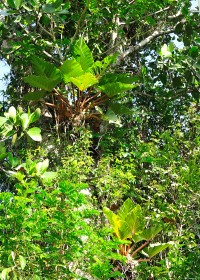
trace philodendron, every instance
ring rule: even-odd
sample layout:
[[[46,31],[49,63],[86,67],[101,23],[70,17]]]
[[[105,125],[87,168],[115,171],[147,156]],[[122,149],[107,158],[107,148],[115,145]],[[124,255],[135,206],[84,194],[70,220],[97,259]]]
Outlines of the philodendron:
[[[113,230],[115,235],[119,240],[126,241],[125,244],[119,245],[119,253],[124,256],[127,256],[128,258],[138,262],[145,261],[150,261],[154,256],[158,254],[165,249],[169,247],[171,243],[163,243],[149,244],[153,239],[163,228],[160,224],[156,226],[148,228],[146,226],[145,217],[142,209],[140,205],[135,205],[129,197],[123,204],[120,208],[117,214],[113,213],[110,209],[104,207],[104,212]],[[141,253],[144,257],[143,259],[139,256]]]

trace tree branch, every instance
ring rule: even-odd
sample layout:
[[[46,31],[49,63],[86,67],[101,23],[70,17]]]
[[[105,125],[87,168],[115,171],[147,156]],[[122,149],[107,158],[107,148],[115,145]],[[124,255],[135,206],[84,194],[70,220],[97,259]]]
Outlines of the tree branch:
[[[174,27],[167,30],[163,30],[157,29],[150,35],[141,41],[136,45],[135,46],[131,46],[124,52],[120,55],[116,64],[119,65],[123,59],[132,53],[141,49],[145,46],[151,42],[156,38],[167,34],[172,33],[174,32],[177,25],[181,23],[185,23],[186,21],[187,20],[183,19],[177,23]],[[178,17],[181,15],[178,13],[175,15]]]

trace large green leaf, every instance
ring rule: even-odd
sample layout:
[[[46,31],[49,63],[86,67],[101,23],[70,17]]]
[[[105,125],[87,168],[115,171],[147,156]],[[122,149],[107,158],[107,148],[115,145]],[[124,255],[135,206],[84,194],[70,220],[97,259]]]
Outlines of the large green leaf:
[[[164,250],[170,246],[171,246],[171,244],[165,243],[161,244],[152,244],[150,245],[146,248],[141,251],[141,253],[142,253],[146,256],[150,258],[151,258],[160,253],[160,252]]]
[[[79,62],[83,70],[86,72],[90,69],[89,68],[93,66],[94,62],[92,54],[89,48],[85,42],[83,38],[79,38],[81,39],[77,40],[74,46],[73,53],[74,56],[77,61],[78,62]]]
[[[120,83],[121,82],[117,82],[115,83],[110,83],[99,86],[97,88],[108,95],[110,97],[112,97],[120,93],[122,93],[131,89],[135,87],[134,86],[130,84]]]
[[[122,218],[124,220],[125,220],[128,214],[133,210],[135,206],[131,199],[130,198],[126,199],[126,200],[120,208],[118,212],[118,216]]]
[[[24,130],[27,129],[27,128],[29,124],[29,117],[27,113],[23,113],[20,117],[23,131]]]
[[[59,80],[54,80],[51,78],[45,77],[47,76],[41,76],[31,75],[24,78],[24,81],[34,87],[40,88],[48,91],[52,91],[55,86],[59,83]]]
[[[28,93],[24,95],[23,100],[29,101],[33,100],[34,101],[38,101],[44,97],[47,93],[46,91],[42,90],[40,91],[36,91]]]
[[[105,207],[104,210],[103,210],[109,222],[115,233],[118,238],[122,239],[119,230],[123,223],[123,221],[119,216],[115,214],[109,209]]]
[[[74,59],[70,60],[66,60],[61,67],[61,69],[60,70],[63,76],[65,83],[67,83],[71,81],[70,79],[73,77],[77,77],[82,75],[84,72],[82,68],[81,67],[80,63],[79,63]]]
[[[126,216],[125,220],[131,228],[132,236],[136,233],[138,233],[143,230],[145,225],[145,221],[142,209],[140,205],[138,205]]]
[[[131,84],[139,81],[140,77],[139,76],[135,76],[128,74],[121,74],[113,73],[109,73],[102,76],[102,77],[99,82],[100,85],[103,85],[109,83],[118,83],[116,82],[127,84]]]
[[[86,74],[80,76],[76,78],[72,78],[70,79],[72,83],[78,87],[79,89],[79,90],[83,91],[85,90],[89,87],[97,83],[98,81],[98,80],[94,75],[90,73],[86,73]]]
[[[144,240],[150,240],[154,238],[163,228],[161,225],[157,225],[159,226],[152,227],[148,229],[146,229],[140,234],[141,238],[142,236]]]
[[[37,127],[32,127],[34,128],[29,129],[27,132],[28,135],[35,141],[42,141],[41,133],[41,129]]]
[[[59,69],[55,67],[55,65],[48,62],[36,56],[34,56],[31,61],[32,61],[33,69],[35,74],[39,76],[42,75],[44,75],[48,77],[48,78],[52,78],[54,80],[58,79],[60,74],[60,70]]]

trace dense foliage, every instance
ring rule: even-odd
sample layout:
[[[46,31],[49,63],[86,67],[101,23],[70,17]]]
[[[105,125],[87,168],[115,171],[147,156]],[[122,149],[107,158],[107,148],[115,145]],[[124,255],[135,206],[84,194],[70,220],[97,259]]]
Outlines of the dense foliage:
[[[140,280],[199,279],[200,245],[200,210],[199,197],[200,173],[199,169],[200,143],[199,91],[200,85],[200,42],[199,35],[200,25],[198,8],[190,8],[194,1],[167,0],[163,1],[129,0],[123,1],[101,0],[66,1],[58,0],[0,0],[0,58],[8,63],[10,68],[9,84],[0,101],[0,278],[4,280],[11,279],[76,279],[89,280],[136,279]]]

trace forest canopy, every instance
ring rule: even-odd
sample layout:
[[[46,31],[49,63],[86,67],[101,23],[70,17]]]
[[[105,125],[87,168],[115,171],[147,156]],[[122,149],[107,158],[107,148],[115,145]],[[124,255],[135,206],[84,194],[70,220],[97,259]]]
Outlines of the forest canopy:
[[[200,217],[199,191],[200,179],[199,163],[200,155],[200,125],[199,108],[200,86],[200,2],[185,0],[166,0],[162,1],[142,0],[84,0],[80,1],[46,0],[0,0],[0,59],[9,65],[11,73],[4,78],[9,83],[5,91],[1,90],[0,107],[0,278],[4,280],[11,279],[74,279],[81,280],[164,279],[199,279]]]

